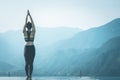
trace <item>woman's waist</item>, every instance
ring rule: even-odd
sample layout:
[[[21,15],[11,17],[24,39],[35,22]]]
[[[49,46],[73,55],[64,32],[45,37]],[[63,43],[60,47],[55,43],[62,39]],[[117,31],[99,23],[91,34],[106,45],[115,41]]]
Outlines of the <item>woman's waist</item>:
[[[28,41],[27,43],[26,41],[26,46],[34,45],[34,42],[32,41]]]

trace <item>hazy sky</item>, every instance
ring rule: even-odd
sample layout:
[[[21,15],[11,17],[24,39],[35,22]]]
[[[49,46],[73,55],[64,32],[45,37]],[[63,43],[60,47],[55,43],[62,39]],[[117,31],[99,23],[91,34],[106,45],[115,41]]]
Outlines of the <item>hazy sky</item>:
[[[29,9],[34,21],[36,26],[43,27],[71,27],[85,29],[98,26],[106,23],[116,18],[119,18],[120,16],[120,0],[0,0],[0,31],[3,31],[17,29],[22,29],[25,21],[25,18],[27,9]]]

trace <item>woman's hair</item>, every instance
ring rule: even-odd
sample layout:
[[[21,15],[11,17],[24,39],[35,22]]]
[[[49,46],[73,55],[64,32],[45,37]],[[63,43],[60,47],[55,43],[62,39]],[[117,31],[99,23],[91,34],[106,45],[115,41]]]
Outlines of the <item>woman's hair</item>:
[[[28,22],[26,26],[29,30],[30,29],[32,28],[32,23],[30,22]]]

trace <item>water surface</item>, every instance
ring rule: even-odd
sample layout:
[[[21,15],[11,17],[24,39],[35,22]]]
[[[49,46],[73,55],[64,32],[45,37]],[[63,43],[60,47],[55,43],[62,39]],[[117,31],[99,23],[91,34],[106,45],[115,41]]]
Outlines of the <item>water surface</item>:
[[[32,80],[120,80],[120,77],[95,77],[97,78],[93,77],[80,77],[82,78],[78,77],[33,77]],[[0,77],[0,80],[26,80],[26,78],[24,77]]]

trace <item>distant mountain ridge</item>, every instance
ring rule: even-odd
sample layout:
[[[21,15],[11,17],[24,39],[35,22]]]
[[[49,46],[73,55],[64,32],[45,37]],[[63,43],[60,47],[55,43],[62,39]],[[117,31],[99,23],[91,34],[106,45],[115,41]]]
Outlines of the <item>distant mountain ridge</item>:
[[[115,59],[117,59],[119,55],[119,38],[118,38],[120,35],[120,18],[113,20],[110,22],[102,26],[94,28],[84,31],[80,32],[71,38],[69,39],[67,39],[57,43],[58,44],[52,45],[52,46],[54,50],[53,52],[49,52],[46,54],[54,54],[51,58],[50,60],[52,60],[50,64],[50,62],[47,62],[45,63],[50,65],[45,68],[47,70],[49,70],[49,67],[53,67],[51,66],[55,65],[55,68],[50,70],[52,73],[49,74],[53,75],[60,75],[61,72],[61,75],[67,75],[67,73],[69,73],[68,75],[76,75],[76,76],[80,75],[80,70],[82,71],[84,75],[95,76],[119,76],[119,68],[117,68],[120,67],[118,64],[120,64],[115,61],[117,60],[113,60],[113,64],[112,62],[112,58]],[[113,66],[111,65],[117,65],[119,66],[117,67]],[[118,70],[117,72],[115,71],[114,70],[114,69]],[[56,72],[60,72],[59,74]],[[113,53],[116,52],[116,54]],[[106,62],[104,61],[105,59],[106,61]],[[103,54],[106,53],[105,55]],[[111,67],[113,68],[108,68]],[[115,45],[112,45],[113,44]],[[72,66],[73,65],[75,66]]]
[[[0,62],[0,72],[6,72],[4,71],[9,72],[15,69],[13,68],[17,68],[16,67],[8,63],[1,61]]]
[[[0,33],[0,45],[1,43],[0,47],[1,49],[0,60],[4,60],[2,61],[6,60],[6,62],[10,62],[13,63],[17,62],[22,65],[25,63],[23,63],[24,61],[24,56],[23,58],[24,51],[24,47],[25,43],[22,30],[19,30],[15,31],[9,31],[4,33]],[[40,52],[41,54],[41,50],[39,53],[38,49],[39,50],[42,48],[51,44],[53,44],[57,41],[58,41],[72,37],[72,36],[82,30],[75,28],[41,28],[37,27],[35,38],[35,45],[39,54]]]
[[[87,31],[82,31],[78,33],[74,36],[72,38],[65,40],[60,43],[56,44],[55,48],[56,47],[60,49],[61,49],[65,48],[63,49],[74,48],[79,48],[77,49],[82,48],[99,48],[104,43],[108,40],[114,37],[120,36],[120,18],[116,18],[118,19],[113,20],[110,22],[106,24],[99,27],[94,28],[86,30]],[[61,47],[64,46],[63,48]]]

